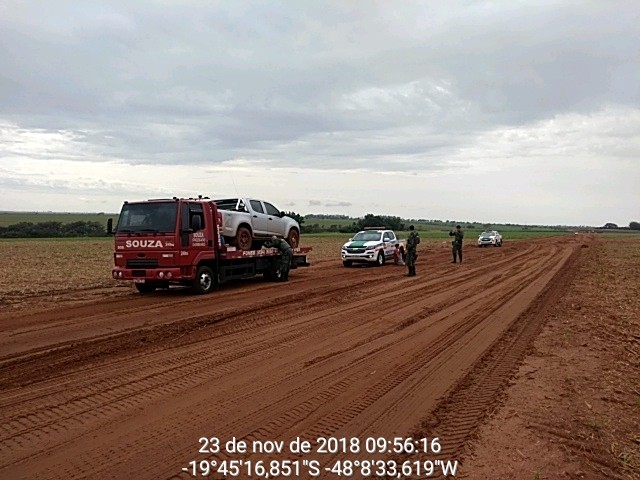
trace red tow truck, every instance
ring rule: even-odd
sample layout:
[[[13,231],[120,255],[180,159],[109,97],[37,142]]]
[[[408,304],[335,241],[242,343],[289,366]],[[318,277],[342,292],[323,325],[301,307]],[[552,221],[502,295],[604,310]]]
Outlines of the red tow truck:
[[[183,198],[161,199],[124,203],[114,232],[109,222],[107,228],[115,237],[114,267],[111,272],[114,279],[133,282],[140,293],[147,293],[174,285],[191,286],[195,292],[202,294],[210,293],[218,284],[231,279],[249,278],[261,274],[268,280],[283,281],[284,277],[278,265],[280,252],[273,248],[245,251],[224,243],[220,234],[222,217],[214,201],[200,195],[198,198]],[[312,248],[294,248],[290,269],[309,266],[307,255]]]

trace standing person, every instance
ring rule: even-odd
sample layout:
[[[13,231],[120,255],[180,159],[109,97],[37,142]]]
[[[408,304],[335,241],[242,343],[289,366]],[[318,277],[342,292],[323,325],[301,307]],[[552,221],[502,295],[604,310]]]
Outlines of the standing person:
[[[453,236],[454,238],[452,241],[452,248],[453,258],[452,263],[456,263],[456,254],[457,254],[461,264],[462,262],[462,247],[464,234],[462,230],[460,225],[457,225],[455,229],[449,232],[449,236]]]
[[[277,267],[281,273],[281,277],[282,281],[288,281],[288,276],[290,268],[292,257],[292,250],[290,246],[284,239],[280,239],[275,235],[273,235],[270,240],[264,243],[264,247],[269,248],[276,248],[280,251],[281,255],[278,261]]]
[[[406,264],[408,267],[408,272],[405,276],[416,276],[416,270],[415,265],[417,257],[417,246],[420,242],[420,238],[418,232],[414,230],[414,226],[410,224],[409,228],[410,232],[407,241],[407,245]]]

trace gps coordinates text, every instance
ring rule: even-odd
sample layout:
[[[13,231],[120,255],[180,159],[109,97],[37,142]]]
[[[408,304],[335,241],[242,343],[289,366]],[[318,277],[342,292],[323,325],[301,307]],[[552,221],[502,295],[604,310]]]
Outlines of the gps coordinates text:
[[[433,476],[455,476],[459,465],[458,461],[424,458],[428,455],[438,455],[442,449],[439,438],[426,438],[396,437],[388,439],[383,437],[367,437],[363,439],[355,437],[319,437],[312,441],[296,438],[290,442],[271,440],[245,440],[234,437],[227,440],[215,437],[200,437],[198,453],[212,458],[193,460],[180,470],[194,477],[218,475],[228,478],[313,478],[321,476],[326,478],[375,477],[383,476],[397,478],[423,478]],[[322,456],[331,456],[330,460],[322,460]],[[334,458],[341,455],[349,458]],[[307,455],[311,458],[300,458]]]

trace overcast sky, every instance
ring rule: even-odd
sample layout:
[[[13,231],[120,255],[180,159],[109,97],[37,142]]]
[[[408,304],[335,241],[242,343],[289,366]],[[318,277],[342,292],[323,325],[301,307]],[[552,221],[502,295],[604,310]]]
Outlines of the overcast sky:
[[[239,195],[267,199],[283,209],[303,213],[332,213],[360,216],[371,213],[417,218],[540,224],[600,225],[609,221],[624,225],[640,218],[640,1],[354,1],[60,1],[2,0],[0,12],[0,210],[117,212],[124,200],[204,194],[215,198]]]

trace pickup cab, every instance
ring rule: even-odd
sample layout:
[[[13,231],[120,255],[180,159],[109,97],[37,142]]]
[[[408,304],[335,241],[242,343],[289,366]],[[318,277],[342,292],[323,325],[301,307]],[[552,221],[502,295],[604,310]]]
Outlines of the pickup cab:
[[[249,251],[253,246],[257,246],[274,235],[286,239],[292,248],[299,247],[300,227],[297,221],[287,216],[270,203],[265,201],[247,198],[230,198],[214,200],[221,215],[221,234],[227,244],[235,246],[240,250]]]
[[[344,267],[351,267],[353,263],[366,263],[381,266],[385,264],[386,260],[393,258],[395,248],[397,244],[401,255],[404,259],[406,248],[406,241],[398,239],[393,231],[384,229],[374,228],[368,228],[359,232],[352,238],[342,246],[341,255]]]

